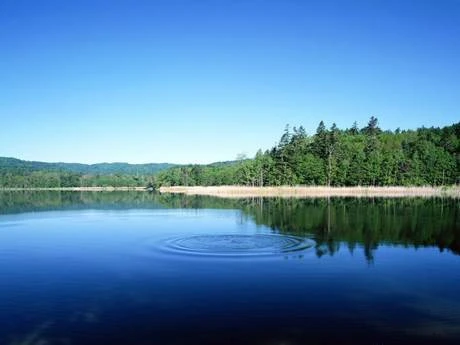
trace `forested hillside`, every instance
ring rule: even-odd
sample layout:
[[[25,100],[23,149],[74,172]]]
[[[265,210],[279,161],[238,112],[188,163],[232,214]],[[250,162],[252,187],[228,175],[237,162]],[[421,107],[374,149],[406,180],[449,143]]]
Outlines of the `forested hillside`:
[[[105,163],[91,164],[69,163],[52,163],[32,161],[26,161],[14,158],[0,157],[0,172],[5,171],[13,171],[26,172],[41,171],[45,170],[50,171],[65,171],[80,174],[98,174],[102,175],[119,174],[152,174],[169,168],[175,166],[174,164],[166,163],[131,164],[127,163]]]
[[[110,186],[118,187],[127,186],[131,187],[138,186],[145,186],[153,182],[152,178],[153,174],[173,166],[173,164],[163,163],[141,164],[115,163],[86,164],[70,163],[50,163],[31,161],[25,161],[13,158],[0,157],[0,187],[16,187],[25,188],[38,187],[42,188],[73,187]]]
[[[379,128],[377,118],[371,117],[367,125],[360,129],[356,123],[349,129],[340,129],[334,124],[328,129],[321,120],[314,136],[308,135],[302,126],[291,128],[287,126],[277,146],[264,152],[259,151],[254,159],[242,160],[238,163],[219,166],[206,166],[198,165],[173,168],[159,173],[156,177],[156,186],[195,185],[251,185],[255,186],[280,185],[382,186],[397,185],[447,185],[459,183],[460,169],[460,123],[442,128],[420,128],[416,130],[407,130],[385,131]]]

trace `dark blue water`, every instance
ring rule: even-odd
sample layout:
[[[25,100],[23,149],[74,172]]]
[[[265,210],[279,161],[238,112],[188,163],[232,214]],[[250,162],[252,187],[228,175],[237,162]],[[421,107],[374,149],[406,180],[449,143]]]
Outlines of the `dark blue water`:
[[[0,214],[0,344],[30,345],[69,344],[314,344],[406,344],[411,343],[460,344],[460,258],[455,251],[431,244],[398,242],[383,239],[372,251],[370,261],[368,244],[349,240],[329,242],[306,226],[303,231],[284,232],[278,227],[264,225],[248,215],[247,204],[240,209],[206,208],[157,208],[127,207],[123,209],[101,209],[93,205],[88,209]],[[442,204],[444,215],[453,218],[453,236],[458,232],[457,203]],[[336,217],[332,227],[327,230],[333,232],[339,225]],[[327,210],[322,203],[316,207]]]

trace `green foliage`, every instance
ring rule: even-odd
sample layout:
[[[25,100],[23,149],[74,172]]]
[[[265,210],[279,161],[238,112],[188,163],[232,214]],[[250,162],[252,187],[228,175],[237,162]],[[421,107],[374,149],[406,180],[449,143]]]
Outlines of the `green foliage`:
[[[382,131],[378,126],[378,119],[372,116],[365,128],[359,129],[356,121],[350,129],[340,130],[334,123],[328,131],[323,121],[320,122],[314,136],[308,136],[302,126],[298,128],[286,126],[278,145],[263,153],[259,150],[254,159],[242,159],[237,162],[215,166],[189,166],[193,173],[189,173],[181,168],[174,168],[159,173],[156,186],[195,185],[246,185],[250,186],[311,185],[351,186],[359,185],[372,186],[405,185],[446,185],[459,183],[460,169],[460,123],[442,128],[423,128],[413,131]]]
[[[84,164],[64,163],[51,163],[24,161],[12,158],[0,157],[0,188],[50,188],[73,187],[137,187],[146,186],[153,183],[153,174],[164,169],[174,166],[170,164],[138,164],[116,163],[105,163],[89,165]]]
[[[0,188],[53,188],[76,187],[141,187],[153,182],[153,178],[149,176],[124,175],[120,174],[106,175],[85,175],[69,172],[37,171],[31,172],[18,172],[14,173],[8,172],[0,172]]]
[[[121,163],[88,165],[76,164],[29,162],[8,158],[0,158],[0,187],[68,187],[91,186],[156,186],[234,185],[261,186],[298,185],[365,186],[412,185],[450,185],[460,183],[460,123],[442,128],[422,128],[406,131],[382,131],[378,126],[378,119],[372,116],[365,128],[359,129],[356,121],[350,129],[341,130],[334,124],[328,129],[322,120],[314,135],[309,137],[302,126],[298,128],[286,126],[278,144],[263,153],[260,149],[253,160],[241,155],[237,161],[223,162],[206,165],[173,166],[166,164],[152,164],[132,165]]]
[[[90,164],[68,163],[51,163],[31,161],[26,161],[13,158],[4,157],[0,157],[0,173],[5,171],[14,172],[51,171],[57,172],[64,171],[78,174],[95,175],[97,174],[102,175],[125,174],[123,175],[143,175],[154,174],[160,171],[173,167],[175,164],[163,163],[137,164],[119,163],[106,163]]]

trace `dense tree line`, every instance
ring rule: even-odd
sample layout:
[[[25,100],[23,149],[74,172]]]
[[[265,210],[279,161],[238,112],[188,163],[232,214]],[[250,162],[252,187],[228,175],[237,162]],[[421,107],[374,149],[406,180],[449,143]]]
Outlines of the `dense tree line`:
[[[287,125],[278,144],[270,150],[258,152],[254,159],[244,159],[236,163],[210,166],[194,165],[177,167],[160,172],[156,177],[156,186],[192,185],[239,185],[262,186],[295,185],[370,186],[405,185],[441,185],[458,184],[460,176],[460,123],[442,128],[420,128],[416,130],[408,130],[384,131],[379,128],[377,118],[371,117],[367,125],[359,129],[356,121],[350,129],[340,129],[334,124],[328,129],[321,120],[314,136],[308,135],[302,126],[292,129]]]
[[[52,163],[27,161],[11,158],[0,157],[0,188],[50,188],[73,187],[141,187],[153,184],[153,174],[163,169],[173,166],[172,164],[138,164],[116,163],[85,164],[69,163]]]
[[[150,175],[135,175],[117,174],[103,175],[99,174],[91,175],[82,174],[63,171],[31,171],[9,170],[7,171],[0,171],[0,188],[51,188],[74,187],[139,187],[151,185],[153,180]]]

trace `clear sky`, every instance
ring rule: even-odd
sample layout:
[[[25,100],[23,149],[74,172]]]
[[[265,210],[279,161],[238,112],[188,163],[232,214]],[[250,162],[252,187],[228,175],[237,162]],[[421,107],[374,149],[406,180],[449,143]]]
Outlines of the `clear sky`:
[[[460,0],[376,1],[239,0],[141,1],[79,1],[1,0],[0,5],[0,155],[30,160],[94,163],[121,161],[136,163],[152,162],[205,163],[234,159],[241,152],[253,157],[258,148],[268,149],[278,141],[286,124],[302,125],[312,135],[321,119],[329,126],[335,121],[340,128],[350,127],[355,119],[362,128],[373,114],[383,129],[411,128],[449,125],[460,120]]]

